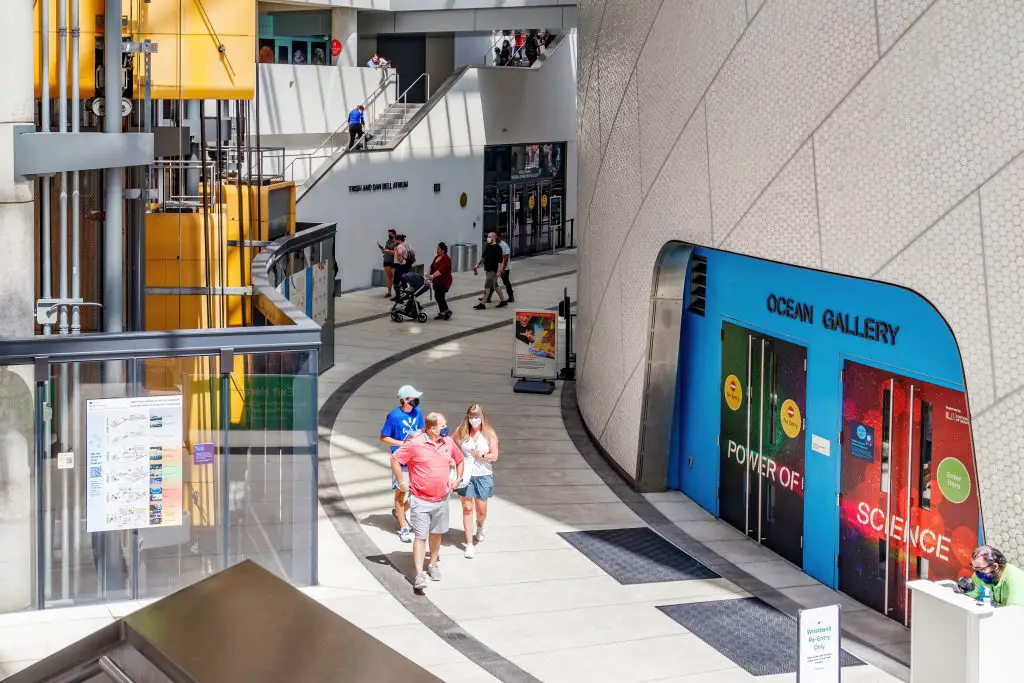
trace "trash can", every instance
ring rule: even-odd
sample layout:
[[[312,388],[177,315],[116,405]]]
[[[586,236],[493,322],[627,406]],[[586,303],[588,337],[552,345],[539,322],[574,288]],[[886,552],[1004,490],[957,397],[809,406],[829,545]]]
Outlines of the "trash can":
[[[468,243],[455,243],[450,248],[451,252],[450,255],[452,262],[452,272],[464,272],[469,271],[476,262],[478,258],[478,249],[477,245]]]

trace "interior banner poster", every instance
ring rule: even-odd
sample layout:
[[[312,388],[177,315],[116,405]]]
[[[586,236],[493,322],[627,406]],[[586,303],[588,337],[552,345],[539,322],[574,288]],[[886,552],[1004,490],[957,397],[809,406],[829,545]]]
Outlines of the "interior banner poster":
[[[552,311],[526,311],[518,310],[515,314],[514,367],[514,377],[534,379],[557,379],[557,357],[556,344],[557,314]]]
[[[87,450],[87,532],[178,526],[182,523],[182,474],[183,440],[182,397],[178,395],[88,400],[86,410]]]

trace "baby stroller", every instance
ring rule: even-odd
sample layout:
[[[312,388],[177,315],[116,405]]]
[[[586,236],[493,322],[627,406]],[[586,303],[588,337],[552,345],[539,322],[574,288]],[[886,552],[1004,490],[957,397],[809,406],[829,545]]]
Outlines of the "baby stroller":
[[[393,303],[390,313],[392,321],[399,322],[406,318],[416,320],[421,323],[427,322],[428,318],[427,314],[418,300],[418,297],[430,289],[430,285],[422,275],[414,272],[409,272],[402,276],[396,286],[396,294],[392,299]]]

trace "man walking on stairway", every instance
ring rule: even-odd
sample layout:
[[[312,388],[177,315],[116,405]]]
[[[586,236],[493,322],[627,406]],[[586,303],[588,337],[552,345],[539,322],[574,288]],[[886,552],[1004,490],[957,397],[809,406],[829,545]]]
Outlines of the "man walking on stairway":
[[[352,149],[355,145],[357,141],[363,137],[365,120],[364,111],[364,106],[360,104],[350,111],[348,117],[348,127],[350,139],[348,149]]]

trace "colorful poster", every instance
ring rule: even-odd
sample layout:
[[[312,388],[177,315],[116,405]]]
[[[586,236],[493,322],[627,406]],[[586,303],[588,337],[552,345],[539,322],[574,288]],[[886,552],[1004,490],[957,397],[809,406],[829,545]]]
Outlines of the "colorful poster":
[[[970,554],[978,544],[980,513],[977,492],[977,472],[974,462],[966,398],[963,392],[848,361],[844,365],[839,566],[839,588],[847,594],[905,624],[910,623],[908,581],[918,579],[953,579],[970,575]]]
[[[516,311],[515,318],[514,363],[514,376],[519,378],[542,379],[557,379],[556,337],[557,325],[557,314],[552,311]]]
[[[87,528],[89,532],[174,526],[182,524],[182,489],[183,425],[181,395],[88,400],[86,414],[87,440]]]

